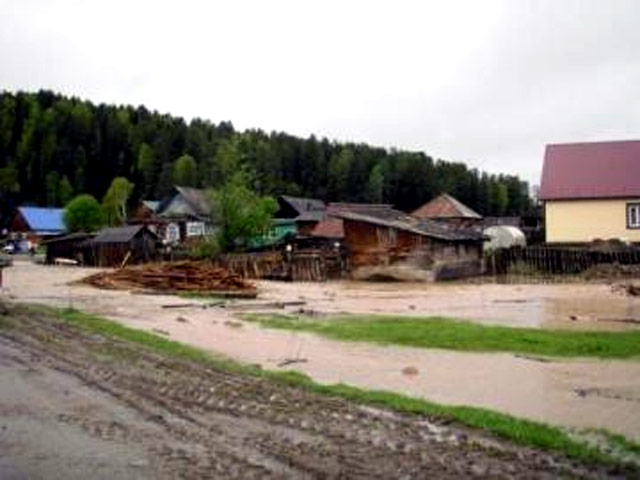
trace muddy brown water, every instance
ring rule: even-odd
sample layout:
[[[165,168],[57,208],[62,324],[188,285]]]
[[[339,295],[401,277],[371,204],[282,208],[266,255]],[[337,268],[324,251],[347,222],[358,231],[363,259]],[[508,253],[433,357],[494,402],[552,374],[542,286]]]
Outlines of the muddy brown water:
[[[331,341],[307,334],[265,330],[246,322],[239,322],[232,311],[219,308],[199,308],[163,309],[162,305],[194,302],[173,296],[146,296],[117,291],[101,291],[88,287],[66,284],[87,275],[87,270],[69,267],[47,267],[18,262],[6,271],[6,285],[15,300],[73,307],[110,317],[130,326],[164,334],[169,338],[221,353],[235,359],[275,370],[286,359],[302,359],[306,362],[292,363],[283,368],[302,371],[321,383],[342,382],[362,387],[394,391],[442,403],[483,407],[558,425],[605,428],[640,440],[640,362],[631,360],[561,359],[546,362],[506,353],[482,354]],[[446,315],[485,323],[546,328],[617,329],[638,328],[632,324],[600,321],[604,318],[634,317],[640,313],[640,300],[613,292],[610,285],[459,285],[367,284],[350,282],[301,284],[260,282],[260,301],[283,300],[304,300],[306,309],[327,313],[392,313],[412,315]]]

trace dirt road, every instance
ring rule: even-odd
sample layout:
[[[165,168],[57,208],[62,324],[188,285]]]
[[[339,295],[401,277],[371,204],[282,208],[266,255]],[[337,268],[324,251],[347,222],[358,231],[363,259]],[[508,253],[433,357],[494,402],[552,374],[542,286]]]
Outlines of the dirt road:
[[[121,291],[107,291],[68,283],[90,274],[90,269],[33,265],[26,262],[17,262],[5,272],[6,284],[16,301],[74,307],[111,318],[130,326],[161,334],[169,338],[223,354],[246,363],[257,363],[268,369],[280,369],[279,364],[287,358],[300,356],[308,361],[283,368],[299,370],[324,383],[345,383],[366,388],[394,391],[442,403],[484,407],[561,426],[604,428],[638,440],[640,436],[640,361],[601,361],[593,359],[560,359],[544,363],[510,354],[483,354],[337,342],[310,335],[263,329],[233,317],[238,310],[219,308],[201,309],[194,300],[170,296],[136,295]],[[635,315],[640,299],[614,294],[608,285],[533,286],[473,285],[404,285],[337,283],[294,284],[261,282],[259,301],[304,300],[307,308],[316,311],[390,312],[425,315],[452,305],[452,315],[475,310],[481,317],[495,307],[500,314],[496,322],[505,323],[510,313],[525,324],[536,323],[525,314],[532,305],[551,305],[558,302],[582,306],[581,315],[588,315],[587,305],[596,304],[603,311],[610,310],[610,315]],[[196,303],[191,308],[165,309],[162,305]],[[591,320],[578,320],[581,329],[599,323]],[[403,375],[406,367],[415,367],[418,375]]]
[[[0,316],[0,471],[3,479],[49,478],[81,479],[88,478],[399,478],[462,478],[476,476],[500,478],[602,478],[626,474],[578,464],[550,454],[514,446],[453,425],[441,425],[427,419],[359,406],[340,399],[316,395],[255,377],[217,371],[199,364],[168,358],[127,342],[110,340],[72,328],[43,314],[26,313],[19,307],[13,307],[9,315]]]

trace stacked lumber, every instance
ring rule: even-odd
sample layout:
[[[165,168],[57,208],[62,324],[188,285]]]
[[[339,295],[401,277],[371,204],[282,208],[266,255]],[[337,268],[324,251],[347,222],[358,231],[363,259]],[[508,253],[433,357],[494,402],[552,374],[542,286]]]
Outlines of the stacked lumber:
[[[256,292],[256,287],[252,284],[245,281],[238,275],[229,273],[225,268],[217,267],[206,261],[183,261],[176,262],[149,264],[128,267],[113,271],[101,272],[85,278],[80,282],[100,288],[109,289],[144,290],[163,293],[176,292],[200,292],[204,293],[217,292],[246,292],[250,294]]]

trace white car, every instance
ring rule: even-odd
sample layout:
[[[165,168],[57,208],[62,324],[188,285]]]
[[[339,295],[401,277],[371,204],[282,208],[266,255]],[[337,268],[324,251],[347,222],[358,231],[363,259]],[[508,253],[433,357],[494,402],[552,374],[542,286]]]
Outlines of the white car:
[[[13,244],[6,244],[2,249],[3,252],[9,254],[13,254],[15,251],[15,245]]]

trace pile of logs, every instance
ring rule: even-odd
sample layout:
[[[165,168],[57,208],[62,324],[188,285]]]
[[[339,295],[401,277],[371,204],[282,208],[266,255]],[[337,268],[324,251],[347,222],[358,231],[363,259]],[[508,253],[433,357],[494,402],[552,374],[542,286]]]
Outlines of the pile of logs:
[[[256,287],[252,284],[243,280],[239,275],[230,273],[223,268],[217,267],[206,261],[183,261],[179,262],[148,264],[123,268],[118,270],[98,273],[85,278],[82,282],[99,288],[110,289],[143,290],[165,293],[176,292],[199,292],[203,293],[234,292],[246,292],[250,296],[256,292]]]

